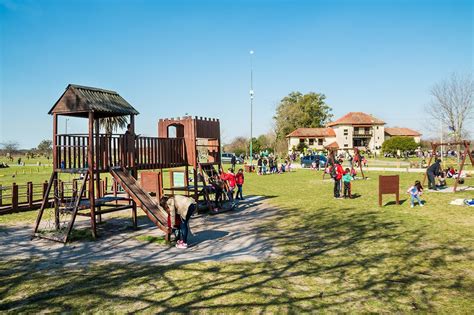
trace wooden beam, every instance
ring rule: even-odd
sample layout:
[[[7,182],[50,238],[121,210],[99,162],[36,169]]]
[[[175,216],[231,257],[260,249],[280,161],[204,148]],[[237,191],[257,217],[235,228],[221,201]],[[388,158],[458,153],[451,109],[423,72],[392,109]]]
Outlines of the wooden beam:
[[[92,236],[93,236],[94,240],[97,236],[95,216],[95,207],[94,176],[94,145],[93,147],[94,141],[94,113],[89,111],[88,120],[88,165],[89,181],[88,179],[89,187],[88,186],[89,193],[89,197],[91,216],[90,216]]]

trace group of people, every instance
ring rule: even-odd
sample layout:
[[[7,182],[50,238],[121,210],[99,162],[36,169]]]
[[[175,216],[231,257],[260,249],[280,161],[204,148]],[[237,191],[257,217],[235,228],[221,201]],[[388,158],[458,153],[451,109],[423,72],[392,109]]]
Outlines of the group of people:
[[[184,249],[188,247],[187,239],[189,232],[189,222],[197,207],[196,201],[192,198],[180,195],[175,195],[170,197],[166,196],[161,198],[160,205],[169,213],[171,226],[179,226],[176,247],[179,248]],[[243,200],[243,192],[244,176],[243,169],[239,169],[237,173],[234,173],[234,169],[230,168],[227,172],[219,169],[219,173],[213,172],[212,176],[209,179],[211,192],[215,194],[215,206],[212,210],[217,212],[220,207],[223,200],[223,195],[225,194],[230,202],[234,203],[234,192],[236,200]]]
[[[217,212],[221,205],[223,200],[224,193],[229,201],[234,202],[234,199],[243,200],[243,187],[245,179],[243,169],[239,169],[237,173],[234,172],[235,169],[229,168],[227,173],[222,170],[219,170],[219,173],[213,173],[209,180],[210,184],[211,192],[215,194],[215,206],[213,210]],[[233,197],[235,192],[235,198]]]
[[[355,177],[355,172],[350,170],[354,168],[343,168],[342,165],[343,159],[337,159],[334,164],[335,165],[330,166],[330,171],[331,177],[334,181],[334,198],[338,199],[347,198],[352,198],[351,189],[351,181],[353,181]],[[341,196],[341,191],[343,187],[343,196]]]
[[[460,184],[464,183],[464,179],[466,176],[465,172],[459,172],[455,169],[453,167],[449,167],[443,170],[441,164],[441,159],[438,158],[432,165],[428,167],[426,172],[428,179],[428,189],[437,190],[446,186],[446,178],[453,178],[457,179]]]
[[[279,174],[292,171],[291,170],[291,161],[290,159],[286,160],[282,163],[279,165],[277,156],[269,155],[270,156],[266,157],[259,156],[257,160],[257,174],[260,175],[275,174]]]

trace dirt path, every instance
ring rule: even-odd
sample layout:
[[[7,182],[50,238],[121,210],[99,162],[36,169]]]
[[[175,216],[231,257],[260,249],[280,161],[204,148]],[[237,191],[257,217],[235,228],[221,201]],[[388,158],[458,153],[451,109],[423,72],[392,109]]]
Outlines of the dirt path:
[[[269,240],[262,236],[262,231],[258,226],[263,222],[272,218],[278,212],[264,203],[264,197],[252,197],[240,202],[235,210],[217,215],[201,215],[191,218],[191,228],[193,235],[189,235],[189,243],[193,245],[185,250],[158,244],[140,241],[135,238],[141,235],[161,236],[161,232],[145,217],[139,219],[139,230],[131,230],[130,225],[130,218],[105,217],[106,224],[102,226],[99,232],[101,236],[97,241],[78,241],[65,245],[45,240],[30,240],[32,226],[23,226],[1,227],[0,232],[0,256],[2,260],[33,258],[38,258],[42,260],[42,264],[73,265],[85,265],[96,262],[149,263],[166,264],[187,262],[236,260],[243,261],[260,261],[276,255],[275,249]]]

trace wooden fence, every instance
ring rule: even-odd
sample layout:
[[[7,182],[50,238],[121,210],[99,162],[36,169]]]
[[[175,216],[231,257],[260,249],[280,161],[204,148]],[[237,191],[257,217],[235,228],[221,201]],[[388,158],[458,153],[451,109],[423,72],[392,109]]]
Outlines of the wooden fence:
[[[176,138],[137,137],[131,144],[127,144],[124,135],[111,135],[101,134],[98,138],[94,138],[94,156],[95,162],[94,169],[100,172],[108,172],[111,167],[120,166],[130,167],[133,165],[138,169],[156,169],[182,166],[186,164],[186,160],[184,139]],[[56,156],[56,165],[61,169],[88,169],[87,159],[88,155],[88,135],[81,135],[62,134],[57,135]],[[135,160],[131,161],[133,155]]]

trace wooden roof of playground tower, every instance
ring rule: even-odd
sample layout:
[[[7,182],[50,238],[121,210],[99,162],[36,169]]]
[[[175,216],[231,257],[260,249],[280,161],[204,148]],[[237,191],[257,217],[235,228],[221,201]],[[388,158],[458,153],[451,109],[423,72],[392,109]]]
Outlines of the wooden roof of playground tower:
[[[49,112],[49,114],[53,114],[66,115],[80,117],[88,117],[89,112],[94,112],[94,117],[99,118],[130,115],[136,115],[140,113],[116,92],[92,87],[69,84],[65,91]]]

